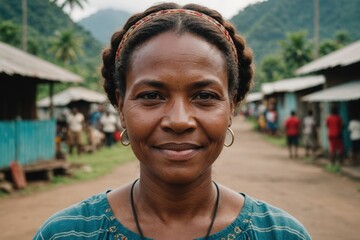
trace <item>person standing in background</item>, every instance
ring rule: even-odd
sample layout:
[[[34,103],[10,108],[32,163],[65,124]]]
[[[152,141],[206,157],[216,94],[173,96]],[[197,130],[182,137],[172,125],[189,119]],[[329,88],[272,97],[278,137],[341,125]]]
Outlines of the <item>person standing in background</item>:
[[[269,107],[270,108],[266,111],[265,118],[266,116],[267,129],[270,135],[276,135],[277,129],[277,112],[276,112],[274,104],[270,104]]]
[[[343,160],[344,148],[342,138],[342,131],[343,123],[341,118],[338,113],[338,109],[334,106],[331,110],[331,114],[327,117],[326,121],[326,125],[328,130],[328,138],[330,146],[331,161],[332,165],[336,163],[336,156],[338,152],[339,158],[339,162],[340,166],[343,162]]]
[[[308,157],[309,155],[310,150],[311,150],[313,158],[315,156],[316,146],[317,146],[316,129],[316,124],[314,119],[312,110],[310,110],[309,109],[308,114],[303,120],[303,141],[305,149],[305,156]]]
[[[100,123],[102,127],[102,130],[105,135],[105,138],[106,146],[110,147],[113,145],[114,141],[114,134],[116,129],[116,125],[117,121],[115,116],[112,114],[111,113],[109,109],[107,109],[100,119]]]
[[[101,106],[97,104],[93,104],[90,106],[89,119],[89,126],[94,127],[92,128],[100,129],[100,124],[99,124],[102,113],[102,106]]]
[[[289,151],[289,157],[291,158],[295,157],[296,159],[298,156],[299,134],[300,122],[299,118],[296,115],[295,111],[291,111],[291,116],[286,120],[285,125],[286,132],[287,138],[287,144]],[[293,153],[293,149],[294,147],[294,151]]]
[[[72,154],[74,146],[77,148],[77,154],[80,155],[81,153],[81,140],[83,128],[84,120],[84,116],[82,113],[78,112],[78,109],[74,107],[71,111],[67,118],[68,128],[68,139],[69,153]]]
[[[358,164],[359,159],[360,145],[360,122],[359,117],[360,113],[356,112],[356,117],[352,119],[349,123],[348,129],[350,132],[351,145],[352,153],[352,163],[354,166]]]

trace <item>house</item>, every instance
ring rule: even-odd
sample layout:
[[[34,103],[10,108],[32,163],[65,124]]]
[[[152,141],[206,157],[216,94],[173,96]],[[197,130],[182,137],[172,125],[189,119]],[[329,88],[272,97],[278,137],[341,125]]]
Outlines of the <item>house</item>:
[[[61,82],[74,83],[78,83],[83,81],[82,77],[53,64],[14,47],[0,42],[0,154],[0,169],[9,167],[11,161],[17,160],[20,164],[25,165],[35,163],[40,160],[50,160],[55,158],[55,142],[56,124],[54,119],[51,119],[42,121],[38,120],[36,112],[36,95],[38,84],[49,84],[49,94],[52,95],[53,84]]]
[[[250,93],[246,96],[245,103],[243,106],[242,113],[246,116],[258,118],[259,109],[262,104],[263,100],[263,94],[260,92],[253,92],[251,93]]]
[[[70,108],[75,107],[82,113],[87,116],[90,110],[91,104],[102,104],[106,102],[107,98],[104,94],[82,87],[71,87],[54,95],[52,99],[52,103],[56,110],[60,111],[65,108]],[[37,102],[37,107],[43,110],[43,115],[46,114],[48,119],[49,115],[49,110],[51,98],[47,97]],[[55,114],[56,117],[59,114]]]
[[[279,129],[283,130],[284,126],[284,122],[289,115],[292,110],[296,111],[298,116],[305,116],[309,106],[300,101],[302,97],[308,94],[321,89],[325,81],[325,77],[320,75],[316,76],[299,77],[288,79],[280,80],[275,82],[267,83],[262,84],[261,89],[263,96],[266,101],[268,106],[271,105],[275,106],[275,110],[277,111],[277,124]]]
[[[349,120],[356,117],[356,115],[360,110],[360,40],[353,43],[318,59],[303,66],[296,70],[297,74],[321,74],[325,76],[325,81],[324,88],[312,94],[304,96],[302,100],[320,108],[321,118],[320,124],[321,128],[321,144],[326,152],[328,149],[327,131],[325,121],[332,107],[337,107],[344,122],[343,137],[345,144],[345,148],[348,153],[350,146],[349,134],[347,128]]]

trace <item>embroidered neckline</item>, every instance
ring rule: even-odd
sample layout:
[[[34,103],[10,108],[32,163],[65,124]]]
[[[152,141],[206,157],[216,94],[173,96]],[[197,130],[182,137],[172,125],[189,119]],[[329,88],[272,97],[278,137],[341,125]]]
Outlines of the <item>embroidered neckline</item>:
[[[244,196],[245,200],[242,210],[240,212],[233,222],[221,230],[209,236],[209,239],[234,239],[240,235],[245,234],[246,231],[250,229],[248,226],[250,224],[252,215],[252,210],[251,197],[243,193],[239,193]],[[116,218],[111,208],[106,195],[109,191],[102,194],[103,199],[101,203],[104,213],[108,217],[110,228],[109,226],[108,231],[112,233],[116,240],[121,240],[140,239],[140,235],[134,232],[126,227],[120,222]],[[205,238],[197,238],[194,240],[202,240]],[[153,239],[147,238],[143,238],[146,240],[151,240]]]

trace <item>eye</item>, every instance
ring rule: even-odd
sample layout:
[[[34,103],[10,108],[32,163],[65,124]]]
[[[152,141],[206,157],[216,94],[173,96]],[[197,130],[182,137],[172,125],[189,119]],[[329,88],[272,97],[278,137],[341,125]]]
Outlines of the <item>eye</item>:
[[[147,100],[162,100],[164,99],[161,95],[156,92],[145,92],[140,94],[139,94],[138,98],[144,99]]]
[[[202,92],[198,93],[195,97],[195,99],[199,100],[203,100],[218,99],[218,96],[216,94],[209,92]]]

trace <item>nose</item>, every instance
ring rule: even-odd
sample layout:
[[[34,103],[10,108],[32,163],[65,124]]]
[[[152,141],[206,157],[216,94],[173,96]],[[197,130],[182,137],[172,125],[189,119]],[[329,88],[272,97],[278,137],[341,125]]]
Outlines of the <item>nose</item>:
[[[193,109],[192,110],[191,103],[186,99],[176,99],[171,102],[166,108],[164,115],[161,122],[161,127],[167,131],[171,131],[175,133],[182,133],[191,131],[196,128],[196,122]]]

